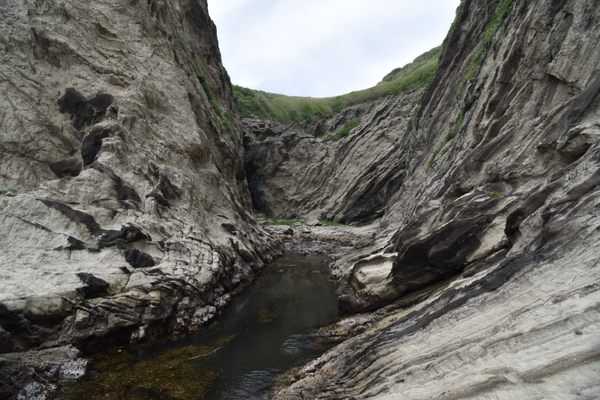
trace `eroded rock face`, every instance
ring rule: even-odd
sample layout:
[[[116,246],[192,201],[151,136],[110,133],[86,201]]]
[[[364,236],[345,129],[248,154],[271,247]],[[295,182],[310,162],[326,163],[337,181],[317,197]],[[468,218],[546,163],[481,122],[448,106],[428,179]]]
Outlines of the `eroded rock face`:
[[[36,351],[31,351],[15,353],[0,354],[0,392],[0,397],[5,398],[12,398],[16,394],[16,399],[42,399],[49,398],[55,389],[58,382],[65,384],[71,383],[83,376],[86,371],[87,361],[80,357],[80,353],[74,346],[66,346]]]
[[[415,113],[422,91],[416,91],[398,96],[350,107],[327,119],[316,121],[306,126],[290,125],[272,121],[245,119],[244,124],[247,130],[245,139],[246,157],[246,168],[255,208],[268,214],[296,218],[336,220],[343,223],[356,222],[371,222],[382,216],[386,205],[403,181],[405,170],[401,167],[406,160],[407,155],[399,152],[397,146],[401,142],[411,117]],[[335,135],[347,122],[359,117],[360,122],[346,137],[336,141],[326,141],[327,136]]]
[[[487,42],[488,22],[510,1],[466,1],[446,41],[437,74],[397,149],[411,155],[405,174],[403,183],[388,201],[374,247],[339,260],[342,299],[349,310],[370,310],[432,284],[446,281],[427,301],[386,314],[363,333],[337,347],[304,369],[298,381],[277,393],[276,399],[316,398],[337,399],[388,398],[425,399],[594,398],[599,396],[600,344],[599,286],[600,244],[600,71],[600,6],[589,0],[543,1],[516,1],[499,25],[498,31]]]
[[[220,61],[215,28],[208,15],[206,1],[177,0],[124,2],[115,0],[90,2],[62,1],[4,1],[0,7],[0,50],[2,54],[0,89],[0,255],[0,345],[2,352],[22,351],[39,346],[82,342],[110,334],[139,339],[153,330],[179,332],[198,327],[209,318],[201,310],[210,305],[214,311],[226,304],[230,292],[260,268],[274,250],[266,241],[268,236],[254,223],[244,174],[240,124],[234,111],[230,81]],[[235,231],[225,229],[226,224],[235,225]]]
[[[600,362],[600,247],[600,71],[600,9],[594,0],[466,0],[446,41],[435,80],[425,93],[415,92],[344,110],[341,114],[301,129],[265,121],[246,120],[247,166],[254,203],[265,212],[284,216],[358,223],[380,221],[355,237],[341,233],[354,249],[333,265],[343,307],[352,312],[388,307],[338,326],[328,334],[336,340],[357,334],[303,369],[296,382],[275,394],[282,399],[406,398],[411,399],[534,398],[542,393],[559,398],[598,398]],[[204,1],[179,0],[124,3],[114,0],[90,2],[52,1],[5,1],[0,8],[1,88],[0,237],[0,370],[9,371],[1,394],[45,395],[52,387],[60,362],[78,362],[77,354],[62,345],[110,336],[139,340],[155,332],[179,332],[205,324],[229,299],[229,293],[263,264],[274,250],[267,234],[253,219],[242,159],[241,126],[235,115],[229,81],[220,61],[215,32]],[[358,115],[362,122],[339,142],[322,141]],[[10,371],[27,371],[23,379],[13,380]],[[34,349],[40,346],[51,346],[48,354]],[[294,240],[305,233],[293,231]]]

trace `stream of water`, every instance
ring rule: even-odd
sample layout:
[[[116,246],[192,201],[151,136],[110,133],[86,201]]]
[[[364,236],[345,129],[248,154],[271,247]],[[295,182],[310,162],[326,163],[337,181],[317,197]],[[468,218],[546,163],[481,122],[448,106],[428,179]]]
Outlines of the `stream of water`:
[[[64,396],[69,399],[196,400],[240,400],[267,398],[276,376],[320,356],[327,349],[311,340],[311,333],[314,329],[334,322],[337,318],[337,299],[328,277],[327,265],[329,260],[325,257],[289,254],[271,263],[254,283],[235,298],[219,320],[197,334],[188,335],[184,339],[164,344],[150,344],[117,349],[102,355],[92,361],[88,375]]]

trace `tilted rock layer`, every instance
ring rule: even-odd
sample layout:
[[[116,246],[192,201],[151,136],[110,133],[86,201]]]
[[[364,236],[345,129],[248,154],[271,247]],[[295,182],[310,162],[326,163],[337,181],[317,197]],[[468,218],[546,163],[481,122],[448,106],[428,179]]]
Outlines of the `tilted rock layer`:
[[[247,119],[243,121],[247,131],[245,138],[246,158],[246,169],[255,207],[268,214],[296,218],[335,220],[341,222],[371,222],[381,217],[391,195],[399,189],[404,177],[404,168],[398,168],[398,160],[388,155],[396,153],[399,141],[417,107],[422,91],[415,91],[347,108],[340,113],[326,119],[316,121],[303,127],[271,121]],[[340,130],[351,121],[357,121],[357,126],[350,130],[348,136],[341,140],[331,141],[326,140]]]
[[[329,399],[399,398],[408,399],[591,399],[600,397],[600,244],[600,6],[593,0],[536,0],[532,1],[464,0],[444,46],[438,72],[393,154],[386,158],[399,160],[394,168],[406,170],[406,178],[387,203],[380,228],[380,238],[363,255],[355,254],[339,261],[341,293],[347,309],[369,310],[437,282],[439,286],[427,300],[410,307],[392,307],[363,333],[338,346],[302,370],[296,383],[277,392],[276,399],[318,398]]]
[[[186,0],[83,3],[76,0],[5,0],[0,6],[0,110],[0,353],[0,397],[14,395],[22,382],[31,381],[21,394],[32,397],[51,389],[53,380],[78,375],[85,366],[72,346],[110,335],[136,340],[158,332],[181,332],[204,324],[228,301],[229,294],[271,255],[273,242],[251,216],[251,198],[245,178],[247,172],[255,205],[272,214],[356,223],[373,222],[373,239],[334,264],[342,306],[351,311],[380,311],[340,325],[359,333],[301,370],[295,382],[274,394],[280,399],[326,399],[403,398],[410,399],[519,398],[594,399],[600,396],[600,142],[600,7],[595,0],[464,0],[442,50],[438,72],[429,88],[346,109],[339,114],[303,127],[282,125],[272,121],[246,120],[244,145],[227,74],[221,65],[215,32],[204,1]],[[361,121],[340,141],[323,140],[357,117]]]
[[[228,301],[229,293],[263,264],[271,252],[266,235],[254,222],[243,166],[242,139],[229,79],[221,63],[215,28],[208,15],[206,1],[186,0],[152,1],[7,1],[0,4],[0,210],[0,352],[5,353],[85,341],[111,334],[140,339],[155,329],[177,332],[200,326]],[[11,373],[1,377],[2,395],[11,390]],[[3,364],[15,358],[2,358]]]

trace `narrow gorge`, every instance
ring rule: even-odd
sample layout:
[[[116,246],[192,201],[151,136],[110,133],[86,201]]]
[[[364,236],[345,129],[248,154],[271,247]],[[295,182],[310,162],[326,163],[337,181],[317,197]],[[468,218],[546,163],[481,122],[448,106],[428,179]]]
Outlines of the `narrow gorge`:
[[[600,5],[594,0],[462,0],[444,43],[389,75],[373,88],[324,99],[281,96],[232,85],[221,60],[216,31],[205,0],[103,0],[91,3],[74,0],[3,0],[0,9],[0,399],[105,398],[198,399],[219,387],[233,386],[231,364],[242,370],[244,356],[278,365],[251,364],[249,371],[268,371],[258,390],[234,398],[321,399],[594,399],[600,398]],[[92,386],[78,386],[109,356],[111,371],[127,371],[128,388],[85,392],[124,379],[91,380]],[[262,329],[279,317],[263,301],[283,309],[278,334]],[[260,355],[255,336],[276,337]],[[295,357],[292,362],[277,353],[280,340]],[[201,358],[214,369],[200,372],[191,365]],[[287,296],[298,286],[303,307]],[[311,293],[323,303],[323,315],[311,301]],[[137,358],[135,362],[123,359],[128,347]],[[255,318],[246,332],[245,312]]]

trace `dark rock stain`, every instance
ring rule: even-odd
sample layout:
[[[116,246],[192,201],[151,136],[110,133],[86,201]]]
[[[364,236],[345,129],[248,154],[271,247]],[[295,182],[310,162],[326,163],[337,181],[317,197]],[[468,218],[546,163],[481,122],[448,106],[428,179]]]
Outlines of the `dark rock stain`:
[[[114,99],[112,95],[105,93],[97,93],[93,98],[88,99],[74,88],[67,88],[64,94],[57,102],[60,112],[70,114],[72,123],[75,129],[80,130],[87,126],[91,125],[100,121],[104,118],[107,108],[113,103]]]

